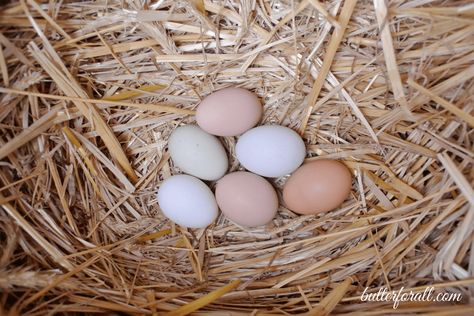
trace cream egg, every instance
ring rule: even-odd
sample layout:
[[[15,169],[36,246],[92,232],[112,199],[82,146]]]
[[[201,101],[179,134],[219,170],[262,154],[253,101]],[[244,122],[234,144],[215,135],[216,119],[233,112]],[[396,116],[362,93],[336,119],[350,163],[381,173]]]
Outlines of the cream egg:
[[[176,128],[172,133],[168,142],[168,147],[171,158],[176,166],[180,168],[183,172],[197,177],[204,180],[216,180],[222,177],[226,172],[228,168],[228,161],[226,152],[222,144],[216,137],[209,134],[196,125],[187,125]]]
[[[233,172],[220,179],[217,183],[215,193],[218,206],[226,217],[238,224],[243,226],[252,227],[258,226],[266,224],[272,220],[277,212],[278,206],[278,197],[272,185],[265,179],[259,176],[249,172]]]
[[[214,196],[212,192],[206,184],[200,180],[192,176],[186,175],[177,175],[167,178],[160,186],[157,195],[158,203],[164,215],[177,224],[189,228],[203,228],[209,225],[216,219],[218,212],[218,207]]]
[[[306,154],[305,144],[299,135],[291,129],[286,127],[275,125],[266,125],[253,128],[242,135],[237,142],[235,151],[238,160],[247,170],[265,177],[280,177],[289,174],[298,168],[302,163]]]
[[[211,134],[219,136],[235,136],[243,133],[256,125],[261,119],[263,110],[262,106],[257,96],[250,91],[240,88],[230,87],[232,88],[226,88],[210,94],[201,101],[196,110],[196,119],[197,123],[202,129]]]
[[[352,178],[351,173],[347,167],[342,163],[335,160],[330,160],[325,159],[318,160],[305,164],[296,170],[288,179],[283,188],[283,199],[288,209],[300,214],[314,214],[329,211],[341,205],[348,197],[350,193],[352,184]]]

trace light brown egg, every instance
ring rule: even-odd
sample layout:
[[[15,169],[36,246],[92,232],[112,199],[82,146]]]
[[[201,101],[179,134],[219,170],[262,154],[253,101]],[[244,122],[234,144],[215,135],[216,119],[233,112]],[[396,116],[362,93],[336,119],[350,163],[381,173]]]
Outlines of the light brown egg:
[[[245,132],[256,125],[260,120],[262,116],[263,110],[262,106],[257,96],[253,93],[247,90],[240,88],[226,88],[212,93],[202,100],[196,111],[196,119],[197,123],[202,129],[211,134],[219,136],[236,136]]]
[[[263,225],[271,221],[274,217],[278,208],[278,197],[273,187],[268,181],[261,177],[252,173],[240,171],[229,174],[218,180],[215,191],[217,204],[226,217],[238,224],[243,226],[252,227]]]
[[[351,190],[352,180],[351,172],[344,164],[335,160],[318,160],[303,165],[294,172],[287,181],[283,189],[283,199],[288,209],[300,214],[314,214],[329,211],[341,205],[349,195]]]

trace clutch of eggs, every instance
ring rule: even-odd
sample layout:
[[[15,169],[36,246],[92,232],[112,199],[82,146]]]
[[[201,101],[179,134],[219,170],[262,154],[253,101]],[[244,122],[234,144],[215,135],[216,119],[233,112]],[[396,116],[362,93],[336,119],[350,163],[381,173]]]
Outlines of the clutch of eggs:
[[[262,177],[275,178],[291,174],[283,187],[283,202],[288,209],[300,214],[314,214],[331,210],[339,206],[349,195],[351,188],[351,172],[342,163],[332,160],[319,160],[302,165],[306,155],[305,145],[300,136],[290,128],[274,125],[255,126],[261,120],[263,108],[257,96],[249,91],[239,88],[226,88],[210,94],[197,106],[196,117],[197,125],[187,125],[176,128],[170,136],[168,144],[169,153],[174,163],[180,170],[190,175],[176,175],[165,180],[157,191],[158,202],[165,216],[181,226],[192,228],[204,228],[214,221],[220,208],[224,215],[236,224],[247,227],[253,227],[267,224],[275,217],[279,205],[278,196],[272,184]],[[225,175],[229,165],[227,155],[223,145],[216,136],[239,136],[235,149],[237,158],[241,165],[250,172],[240,171]],[[217,181],[214,195],[207,185],[199,179],[210,181]]]

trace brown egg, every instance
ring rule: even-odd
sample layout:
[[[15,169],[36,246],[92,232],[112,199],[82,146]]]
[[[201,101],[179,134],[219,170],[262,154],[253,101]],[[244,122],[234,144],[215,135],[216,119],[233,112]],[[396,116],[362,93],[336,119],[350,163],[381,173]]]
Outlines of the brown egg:
[[[263,110],[262,106],[257,96],[253,93],[247,90],[240,88],[226,88],[212,93],[202,100],[196,111],[196,119],[197,123],[202,129],[211,134],[219,136],[235,136],[243,133],[256,125],[260,120],[262,116]]]
[[[229,219],[242,226],[253,227],[266,224],[274,218],[278,208],[278,197],[272,185],[266,180],[259,176],[249,172],[235,172],[229,174],[218,180],[215,191],[217,204],[221,210]]]
[[[303,165],[294,172],[287,181],[283,189],[283,199],[288,209],[300,214],[314,214],[329,211],[339,206],[348,197],[351,190],[352,182],[351,172],[344,164],[335,160],[318,160]]]

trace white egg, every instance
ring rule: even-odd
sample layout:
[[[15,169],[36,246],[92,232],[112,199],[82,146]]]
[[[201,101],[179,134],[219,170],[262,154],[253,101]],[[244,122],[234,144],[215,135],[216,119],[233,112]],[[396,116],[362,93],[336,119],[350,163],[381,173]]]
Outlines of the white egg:
[[[183,172],[197,177],[204,180],[216,180],[222,177],[226,172],[228,168],[228,159],[224,147],[217,138],[205,132],[199,127],[195,125],[186,125],[178,128],[173,131],[169,139],[168,146],[171,158],[176,166],[180,168]]]
[[[250,130],[243,134],[239,139],[236,145],[236,155],[238,160],[247,170],[265,177],[280,177],[289,174],[298,168],[302,163],[305,157],[306,151],[304,142],[298,134],[290,128],[274,125],[258,126]]]
[[[157,197],[159,205],[165,216],[177,224],[185,227],[194,228],[203,228],[209,225],[216,219],[218,212],[218,207],[213,193],[205,183],[195,177],[187,175],[176,175],[168,178],[162,183],[158,190]]]

